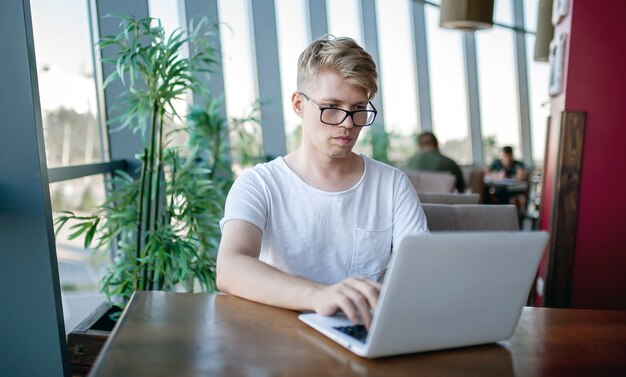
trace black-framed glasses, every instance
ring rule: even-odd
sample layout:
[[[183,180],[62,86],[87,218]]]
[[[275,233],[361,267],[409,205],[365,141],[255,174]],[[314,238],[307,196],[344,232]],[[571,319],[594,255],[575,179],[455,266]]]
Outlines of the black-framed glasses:
[[[315,105],[320,111],[320,121],[325,124],[332,125],[338,125],[344,122],[347,117],[350,116],[354,126],[361,127],[369,126],[374,123],[376,117],[377,111],[370,100],[368,102],[372,109],[368,109],[349,111],[340,108],[330,107],[325,107],[321,106],[311,99],[305,94],[302,92],[297,92],[300,94],[306,99]]]

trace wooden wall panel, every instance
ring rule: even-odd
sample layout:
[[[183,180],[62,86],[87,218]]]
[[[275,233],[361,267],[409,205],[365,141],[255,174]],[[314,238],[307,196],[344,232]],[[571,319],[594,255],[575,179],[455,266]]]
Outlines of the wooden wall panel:
[[[545,306],[566,308],[570,306],[572,288],[576,232],[578,216],[578,205],[583,144],[585,120],[585,112],[565,111],[561,114],[561,125],[555,186],[554,190],[555,196],[552,202],[552,217],[551,221],[552,237],[549,250],[547,278],[544,301]]]

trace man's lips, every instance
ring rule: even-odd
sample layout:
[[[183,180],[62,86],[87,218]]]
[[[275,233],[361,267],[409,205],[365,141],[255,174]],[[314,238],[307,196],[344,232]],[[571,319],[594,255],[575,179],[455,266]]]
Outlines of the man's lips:
[[[342,144],[348,144],[352,142],[353,138],[348,136],[340,136],[336,137],[331,138]]]

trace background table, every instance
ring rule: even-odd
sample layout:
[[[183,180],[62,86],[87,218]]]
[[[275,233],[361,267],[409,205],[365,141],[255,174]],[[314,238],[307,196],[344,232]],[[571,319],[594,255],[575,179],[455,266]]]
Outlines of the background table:
[[[511,198],[523,197],[523,201],[521,205],[523,206],[525,211],[528,193],[528,182],[524,181],[519,181],[509,178],[495,178],[487,176],[484,179],[484,183],[483,202],[486,204],[512,204]],[[519,212],[522,208],[518,208]]]
[[[155,292],[136,292],[92,371],[92,376],[367,376],[474,376],[626,376],[626,312],[618,312],[533,308],[524,308],[518,328],[510,340],[494,344],[370,360],[356,356],[299,321],[296,312],[270,307],[227,295],[213,295]]]

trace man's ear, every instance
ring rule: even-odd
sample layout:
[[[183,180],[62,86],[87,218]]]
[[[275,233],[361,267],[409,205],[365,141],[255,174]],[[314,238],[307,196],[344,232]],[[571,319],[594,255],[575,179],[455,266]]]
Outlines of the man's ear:
[[[294,112],[300,117],[304,116],[303,115],[303,104],[302,95],[298,92],[294,92],[291,97],[292,105]]]

